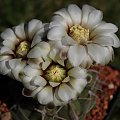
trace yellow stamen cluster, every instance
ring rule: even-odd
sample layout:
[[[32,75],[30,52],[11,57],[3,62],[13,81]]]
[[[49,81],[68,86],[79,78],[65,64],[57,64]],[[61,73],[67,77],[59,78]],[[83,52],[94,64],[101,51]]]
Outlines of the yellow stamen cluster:
[[[51,65],[46,71],[45,78],[48,80],[52,82],[61,82],[63,79],[64,81],[64,79],[66,76],[66,70],[60,66],[58,65]]]
[[[20,43],[16,50],[16,55],[18,58],[25,57],[28,52],[30,48],[30,44],[28,42],[24,41]]]
[[[89,29],[86,29],[79,25],[76,25],[72,26],[69,30],[69,35],[78,43],[86,43],[89,38]]]

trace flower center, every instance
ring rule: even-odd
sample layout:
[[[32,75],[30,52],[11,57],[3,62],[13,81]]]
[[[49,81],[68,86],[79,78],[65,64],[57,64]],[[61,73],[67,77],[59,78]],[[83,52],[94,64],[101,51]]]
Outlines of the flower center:
[[[66,70],[62,67],[59,65],[51,65],[46,71],[45,78],[50,81],[53,82],[61,82],[63,79],[64,81],[64,79],[66,76]]]
[[[16,49],[16,54],[17,58],[22,58],[26,57],[27,54],[30,48],[30,43],[26,41],[23,41],[23,43],[22,41]]]
[[[86,29],[79,25],[76,25],[72,26],[69,30],[69,35],[78,43],[86,43],[89,37],[89,29]]]

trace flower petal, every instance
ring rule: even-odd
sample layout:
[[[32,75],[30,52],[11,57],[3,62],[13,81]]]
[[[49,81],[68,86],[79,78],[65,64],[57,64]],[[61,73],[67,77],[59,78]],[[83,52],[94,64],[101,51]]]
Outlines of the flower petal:
[[[52,87],[51,86],[47,86],[41,90],[37,95],[38,100],[40,103],[45,105],[49,103],[53,102],[53,94]]]
[[[101,22],[101,21],[103,17],[103,13],[99,10],[93,10],[89,15],[87,24],[88,24],[89,27],[92,27],[96,25]],[[94,19],[94,20],[93,21],[93,19]]]
[[[4,60],[8,60],[12,59],[12,57],[8,55],[0,55],[0,62]]]
[[[40,42],[40,43],[36,45],[38,46],[33,47],[29,53],[28,53],[27,57],[30,58],[37,58],[46,56],[49,52],[50,50],[50,45],[46,42]]]
[[[36,32],[38,32],[39,29],[42,29],[43,26],[41,21],[36,19],[31,20],[28,24],[28,34],[30,41],[32,39]]]
[[[28,76],[34,77],[35,76],[41,75],[41,71],[39,69],[35,69],[31,68],[28,64],[24,69],[24,74]]]
[[[39,64],[44,61],[43,60],[42,58],[31,58],[29,59],[28,59],[27,63],[34,69],[39,69],[40,68]]]
[[[87,45],[88,49],[88,53],[95,62],[99,64],[100,63],[104,62],[105,54],[104,46],[103,48],[102,46],[95,44],[89,44]]]
[[[55,105],[56,106],[64,106],[62,105],[66,104],[58,99],[57,98],[54,93],[54,97],[53,102]]]
[[[41,36],[39,35],[35,35],[32,41],[31,47],[35,46],[36,44],[42,41],[41,38]]]
[[[109,63],[109,62],[113,60],[114,56],[114,52],[112,47],[105,47],[105,54],[106,52],[105,57],[105,65]]]
[[[113,47],[117,48],[120,47],[120,41],[118,37],[116,36],[118,35],[112,34],[108,34],[108,36],[112,37],[113,41],[114,41],[113,46]]]
[[[59,50],[54,48],[50,51],[49,56],[53,61],[56,61],[57,55],[59,51],[57,51]]]
[[[21,40],[25,40],[26,36],[25,35],[24,27],[24,23],[21,23],[21,24],[15,27],[15,33],[19,39],[20,38]]]
[[[49,52],[49,57],[54,61],[58,60],[59,59],[60,59],[59,53],[61,49],[63,46],[61,42],[62,41],[55,41],[57,42],[52,41],[50,42],[49,42],[51,47],[50,54]]]
[[[84,59],[86,55],[86,51],[84,47],[85,46],[78,45],[80,46],[75,45],[77,46],[70,46],[69,50],[68,51],[68,58],[70,62],[73,66],[79,66],[82,62]]]
[[[74,25],[76,25],[80,24],[81,20],[82,13],[80,8],[76,5],[74,4],[70,4],[68,7],[68,11],[72,20]]]
[[[20,64],[18,63],[22,61],[19,59],[12,59],[8,61],[9,65],[10,68],[13,69],[15,68],[17,64]]]
[[[73,68],[68,71],[68,75],[74,78],[78,79],[82,78],[86,78],[87,74],[86,75],[86,70],[84,69],[79,68],[81,67],[75,67]]]
[[[61,83],[57,82],[50,82],[49,80],[49,85],[50,83],[51,87],[55,87],[59,85]]]
[[[66,61],[59,59],[61,60],[57,60],[57,61],[60,65],[65,66],[64,62]]]
[[[13,76],[14,74],[15,79],[21,82],[20,76],[20,72],[22,72],[24,67],[26,66],[26,62],[24,61],[20,61],[22,62],[17,63],[16,67],[13,69],[12,70]]]
[[[3,32],[1,34],[2,39],[7,40],[10,42],[12,42],[16,41],[17,38],[16,37],[12,29],[9,28],[7,29]]]
[[[53,19],[53,23],[55,23],[55,27],[57,22],[57,27],[59,23],[61,26],[62,27],[66,30],[68,29],[68,25],[63,17],[59,16],[60,15],[55,15],[54,17],[53,15],[52,21]],[[52,26],[53,26],[53,25],[52,24]],[[50,27],[51,29],[51,26]]]
[[[58,90],[58,95],[62,101],[67,102],[72,99],[75,99],[76,97],[76,91],[75,93],[74,89],[70,88],[67,84],[61,84]]]
[[[49,25],[49,29],[50,29],[54,27],[61,27],[61,24],[58,22],[54,20],[50,22]],[[57,14],[57,16],[58,16],[58,15]],[[59,17],[60,17],[60,16],[59,15]],[[63,18],[62,17],[62,19],[63,19]]]
[[[32,78],[25,75],[21,75],[20,77],[22,82],[25,87],[26,88],[30,90],[33,90],[37,87],[32,85],[31,86],[30,82]]]
[[[13,54],[14,55],[13,51],[7,47],[3,46],[0,50],[0,54],[2,55],[3,54]]]
[[[65,30],[61,27],[54,27],[52,28],[51,28],[47,35],[48,39],[51,40],[57,40],[55,41],[60,40],[62,39],[62,38],[65,34]]]
[[[32,91],[31,95],[32,97],[36,97],[39,92],[44,88],[42,87],[38,87]]]
[[[86,55],[83,61],[80,65],[82,68],[87,68],[91,67],[92,63],[93,65],[93,60],[91,59],[89,55]]]
[[[42,70],[44,70],[50,65],[51,61],[46,60],[46,61],[42,63]]]
[[[15,43],[11,42],[7,40],[4,40],[3,43],[4,46],[7,47],[12,50],[15,50]]]
[[[5,60],[1,62],[0,63],[0,73],[4,75],[8,74],[11,70],[9,69],[8,68],[6,64],[8,62]]]
[[[61,42],[62,40],[62,44],[66,46],[73,45],[77,44],[77,42],[71,38],[71,37],[66,34],[63,38],[62,36]]]
[[[113,46],[114,45],[114,41],[111,37],[107,36],[98,36],[100,37],[96,37],[93,41],[93,43],[96,43],[102,46]]]
[[[66,22],[69,27],[72,25],[72,21],[70,17],[68,12],[67,12],[65,8],[62,9],[54,13],[57,15],[59,15],[64,18]]]
[[[96,27],[91,33],[90,36],[91,38],[95,36],[96,35],[105,35],[109,33],[114,33],[118,31],[118,30],[117,26],[111,23],[102,23]]]
[[[86,26],[88,21],[89,14],[94,10],[96,9],[91,6],[87,5],[83,5],[82,10],[82,21],[81,25],[84,26]]]
[[[61,82],[65,82],[65,83],[70,81],[70,77],[68,76]]]
[[[48,83],[46,81],[43,77],[39,76],[35,76],[30,82],[31,85],[38,87],[43,87]]]
[[[67,46],[63,46],[60,51],[60,58],[63,60],[67,59],[67,55],[69,47]]]
[[[69,82],[74,89],[79,93],[81,93],[87,84],[87,83],[86,79],[71,79]]]

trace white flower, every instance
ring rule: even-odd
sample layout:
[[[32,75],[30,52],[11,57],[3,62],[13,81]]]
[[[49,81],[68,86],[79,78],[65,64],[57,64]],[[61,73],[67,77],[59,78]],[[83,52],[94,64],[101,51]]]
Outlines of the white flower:
[[[24,68],[28,60],[28,63],[33,63],[34,60],[36,63],[36,60],[31,58],[31,56],[35,55],[37,51],[34,53],[33,54],[31,48],[35,49],[34,48],[34,47],[36,44],[40,45],[39,42],[41,41],[41,37],[43,37],[44,31],[44,26],[40,20],[34,19],[25,24],[23,23],[19,25],[12,28],[13,29],[9,28],[5,30],[5,31],[1,33],[1,37],[3,40],[2,44],[3,44],[0,50],[0,72],[5,75],[13,76],[16,80],[20,80],[19,75],[20,71]],[[37,33],[39,33],[39,36],[37,36]],[[44,42],[40,43],[43,44],[44,44]]]
[[[81,9],[76,5],[73,4],[69,5],[67,9],[64,8],[54,13],[56,14],[53,17],[53,19],[50,24],[50,29],[47,36],[48,36],[48,39],[54,41],[61,41],[63,45],[69,46],[69,48],[67,56],[69,60],[72,65],[76,66],[80,65],[84,67],[88,67],[92,65],[94,63],[105,65],[106,64],[113,59],[114,52],[112,47],[114,47],[116,48],[120,46],[120,42],[118,37],[114,34],[116,33],[118,29],[115,25],[111,23],[107,23],[103,21],[102,22],[103,14],[100,10],[96,10],[96,9],[88,5],[83,5],[82,9]]]
[[[24,95],[36,98],[39,102],[39,103],[44,105],[53,103],[55,106],[59,106],[63,105],[67,103],[72,99],[76,99],[78,94],[80,94],[83,90],[87,84],[86,75],[87,77],[87,72],[86,70],[79,67],[70,67],[68,63],[66,61],[64,66],[58,63],[50,60],[48,65],[48,61],[44,61],[39,68],[33,68],[29,65],[25,67],[23,73],[21,73],[21,76],[22,82],[27,89],[24,89],[23,92]]]
[[[49,43],[51,47],[50,52],[48,56],[55,62],[57,62],[62,65],[64,65],[64,62],[67,58],[67,54],[69,47],[67,46],[62,45],[61,41],[50,41]]]

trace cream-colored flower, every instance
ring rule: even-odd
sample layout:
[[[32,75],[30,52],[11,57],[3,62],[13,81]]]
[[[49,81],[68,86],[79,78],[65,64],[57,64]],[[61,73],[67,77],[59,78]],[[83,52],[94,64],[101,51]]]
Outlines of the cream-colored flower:
[[[24,95],[36,98],[39,102],[39,103],[44,105],[52,103],[53,104],[56,106],[60,106],[65,104],[69,102],[72,99],[76,99],[78,94],[80,94],[83,90],[87,84],[86,75],[87,77],[87,72],[86,70],[79,67],[70,67],[66,60],[65,65],[62,65],[58,63],[51,60],[48,65],[45,60],[39,68],[34,69],[29,65],[25,67],[23,73],[21,73],[21,76],[22,82],[27,90],[25,89],[24,88],[23,93]],[[27,92],[25,91],[30,90]],[[47,67],[44,67],[45,66]]]
[[[51,48],[48,57],[49,55],[49,59],[50,57],[54,62],[58,62],[59,64],[64,65],[64,61],[67,60],[67,54],[69,47],[67,46],[62,45],[61,41],[50,41],[49,43]]]
[[[113,59],[114,52],[112,47],[114,47],[116,48],[120,46],[120,42],[118,37],[114,34],[116,33],[118,29],[115,25],[111,23],[107,23],[103,21],[102,22],[103,14],[100,10],[97,10],[91,6],[87,5],[83,5],[82,9],[81,9],[76,5],[73,4],[69,5],[67,9],[64,8],[54,13],[56,14],[53,17],[53,19],[50,24],[50,29],[47,36],[48,36],[48,39],[54,41],[61,41],[62,45],[70,46],[69,47],[68,54],[67,56],[69,60],[72,65],[76,66],[80,65],[84,67],[88,67],[92,65],[94,63],[101,64],[105,65],[106,64]]]
[[[2,46],[0,50],[0,72],[5,75],[13,76],[16,80],[20,80],[19,76],[19,72],[24,68],[28,61],[29,64],[33,63],[34,60],[36,63],[36,59],[32,59],[32,56],[36,56],[35,55],[37,51],[33,53],[34,47],[34,46],[38,46],[42,45],[42,48],[39,49],[41,49],[44,47],[46,47],[46,43],[45,45],[44,42],[38,43],[41,41],[41,37],[43,37],[44,31],[44,26],[40,20],[34,19],[25,24],[23,23],[19,25],[12,28],[13,29],[9,28],[5,30],[5,31],[1,33],[1,38],[3,39]],[[43,50],[41,54],[43,54],[49,50],[46,50],[44,53]],[[37,33],[39,33],[39,36],[37,36]],[[33,50],[30,49],[32,48]],[[45,48],[47,49],[49,48]],[[36,48],[37,50],[37,47]]]

